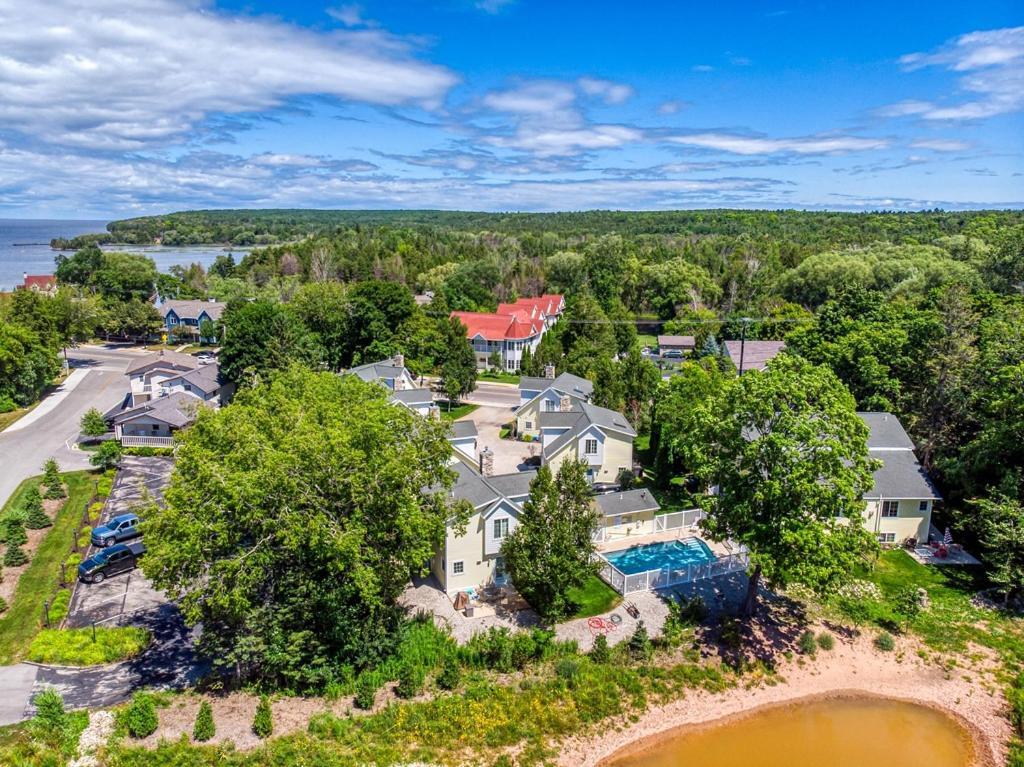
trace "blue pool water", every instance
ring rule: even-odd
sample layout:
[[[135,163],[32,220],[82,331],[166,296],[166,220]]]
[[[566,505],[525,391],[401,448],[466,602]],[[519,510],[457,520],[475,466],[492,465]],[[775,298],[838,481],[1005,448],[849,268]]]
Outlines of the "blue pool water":
[[[663,568],[680,568],[689,565],[698,565],[713,561],[717,558],[702,539],[692,537],[687,539],[635,546],[627,549],[605,553],[604,558],[624,574],[628,575]]]

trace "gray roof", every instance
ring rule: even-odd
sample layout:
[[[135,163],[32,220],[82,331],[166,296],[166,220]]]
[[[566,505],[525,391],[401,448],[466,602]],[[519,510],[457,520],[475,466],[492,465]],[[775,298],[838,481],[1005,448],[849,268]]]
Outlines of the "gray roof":
[[[884,412],[861,412],[857,414],[869,427],[868,447],[870,457],[882,461],[883,466],[874,473],[874,485],[863,497],[869,499],[928,499],[937,500],[942,499],[914,454],[914,444],[895,415]]]
[[[551,415],[558,416],[560,424],[565,416],[576,416],[575,422],[562,434],[544,449],[545,455],[553,455],[591,426],[597,426],[603,431],[613,431],[625,434],[630,437],[636,437],[636,433],[624,415],[612,410],[587,403],[583,403],[580,410],[573,411],[566,413],[541,414],[540,423],[544,426],[544,417]]]
[[[401,377],[406,368],[396,365],[393,359],[364,364],[350,369],[345,372],[358,376],[362,381],[371,382],[383,379],[396,379]]]
[[[199,388],[204,392],[211,393],[217,391],[220,387],[219,365],[215,363],[200,365],[197,369],[183,374],[179,376],[180,379]]]
[[[471,467],[462,461],[456,461],[450,466],[458,477],[451,490],[452,498],[467,501],[476,509],[489,505],[504,497],[516,498],[529,493],[529,484],[536,475],[535,471],[522,472],[484,477]]]
[[[595,498],[595,503],[603,516],[613,516],[652,510],[656,511],[660,509],[660,505],[649,491],[644,489],[637,489],[599,495]]]
[[[205,405],[201,399],[191,394],[183,392],[177,392],[166,396],[158,397],[134,408],[125,411],[114,417],[114,424],[120,424],[139,416],[144,415],[153,419],[162,421],[171,426],[178,428],[189,425],[194,421],[197,409]]]
[[[413,389],[406,389],[393,392],[390,398],[393,401],[397,401],[409,406],[427,404],[433,403],[432,391],[426,388],[415,388]]]
[[[870,454],[872,458],[877,458],[883,462],[883,466],[874,473],[874,484],[871,490],[864,494],[865,499],[925,499],[940,500],[941,496],[933,485],[911,450],[871,450]]]
[[[192,370],[198,368],[201,364],[198,359],[190,355],[168,350],[164,350],[143,356],[129,365],[126,370],[126,374],[130,375],[137,371],[154,364],[173,370]]]
[[[587,379],[568,373],[563,373],[554,379],[542,377],[520,377],[519,390],[543,391],[548,388],[553,388],[562,393],[570,394],[583,399],[589,397],[593,390],[593,384]]]
[[[545,428],[572,427],[580,418],[580,410],[572,411],[541,411],[538,416],[538,427],[542,429]]]
[[[476,424],[470,419],[451,422],[450,437],[456,439],[460,438],[475,437],[478,435]]]
[[[197,300],[166,300],[157,308],[162,317],[166,317],[168,311],[173,309],[175,314],[180,318],[197,319],[205,311],[212,320],[219,320],[226,306],[224,302]]]
[[[503,496],[513,498],[529,495],[530,484],[535,477],[537,472],[532,470],[488,477],[484,479]]]
[[[770,341],[748,340],[743,343],[743,370],[762,370],[766,367],[767,363],[783,350],[785,346],[784,341]],[[735,365],[739,366],[740,362],[741,341],[736,340],[724,341],[727,353]]]
[[[886,412],[859,412],[858,415],[869,428],[868,449],[914,449],[914,444],[904,429],[896,416]]]
[[[657,345],[660,347],[672,347],[695,348],[695,337],[690,335],[657,335]]]

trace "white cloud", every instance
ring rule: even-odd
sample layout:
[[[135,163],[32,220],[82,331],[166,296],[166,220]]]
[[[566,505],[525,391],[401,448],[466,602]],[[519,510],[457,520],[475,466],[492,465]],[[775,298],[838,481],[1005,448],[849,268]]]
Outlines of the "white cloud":
[[[179,140],[211,114],[243,114],[275,108],[293,98],[314,94],[380,105],[437,104],[458,78],[449,70],[417,60],[408,42],[377,30],[317,32],[272,19],[219,12],[196,0],[50,0],[44,9],[21,0],[0,0],[0,126],[51,144],[115,150],[136,150]]]
[[[954,103],[943,103],[921,100],[908,100],[884,107],[878,113],[888,117],[916,116],[926,120],[941,121],[982,119],[1024,110],[1024,27],[971,32],[954,39],[933,52],[907,54],[899,60],[907,72],[929,67],[939,67],[962,74],[958,81],[959,91],[971,96]]]
[[[140,213],[202,207],[281,207],[304,206],[371,208],[422,207],[453,209],[520,210],[675,207],[690,204],[753,204],[774,193],[779,200],[789,193],[788,185],[764,178],[672,179],[617,179],[484,181],[459,178],[400,178],[379,174],[359,176],[294,165],[271,165],[249,158],[213,153],[196,153],[175,162],[137,156],[126,160],[69,153],[41,153],[0,147],[0,206],[12,210],[34,208],[44,198],[50,209],[105,215],[115,211]],[[93,207],[82,207],[81,200],[91,200]]]
[[[363,6],[356,4],[347,4],[334,8],[329,8],[325,11],[328,15],[348,27],[379,27],[378,23],[372,20],[365,18]]]
[[[689,102],[682,100],[667,100],[658,105],[658,113],[664,115],[671,115],[676,114],[689,105]]]
[[[588,95],[601,98],[606,104],[613,105],[621,104],[630,98],[634,92],[632,86],[608,80],[589,77],[582,77],[577,82],[582,91]]]
[[[704,132],[691,134],[670,136],[665,139],[673,143],[744,155],[755,155],[785,153],[804,155],[827,155],[883,149],[889,146],[889,141],[882,139],[867,138],[839,135],[825,135],[785,138],[770,138],[718,132]]]
[[[495,14],[499,13],[507,7],[514,5],[517,0],[478,0],[475,4],[476,8],[490,14]]]
[[[915,148],[928,149],[937,152],[953,152],[964,151],[970,149],[972,145],[965,141],[949,139],[922,139],[911,142],[911,146]]]
[[[621,86],[615,83],[582,77],[575,85],[567,82],[547,80],[527,81],[505,90],[493,91],[484,96],[483,105],[497,112],[513,116],[514,123],[509,129],[488,131],[478,139],[487,145],[528,152],[544,157],[575,154],[580,152],[614,148],[644,139],[642,131],[627,126],[610,124],[591,124],[584,116],[578,104],[580,92],[605,98],[622,98]]]

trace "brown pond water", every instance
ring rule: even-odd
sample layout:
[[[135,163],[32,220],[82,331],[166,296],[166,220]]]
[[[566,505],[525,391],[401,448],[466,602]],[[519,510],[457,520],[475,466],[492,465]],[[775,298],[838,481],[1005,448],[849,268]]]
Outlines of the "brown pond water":
[[[961,724],[949,716],[928,707],[880,698],[835,698],[774,707],[710,726],[686,727],[649,742],[629,747],[604,763],[608,767],[818,767],[967,767],[975,763],[971,736]]]

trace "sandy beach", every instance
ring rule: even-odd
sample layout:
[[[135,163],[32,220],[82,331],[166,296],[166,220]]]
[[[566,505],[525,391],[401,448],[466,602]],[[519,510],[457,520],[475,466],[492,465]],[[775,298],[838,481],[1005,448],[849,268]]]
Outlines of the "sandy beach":
[[[917,656],[918,645],[908,638],[899,638],[896,653],[882,653],[873,648],[870,635],[850,640],[838,639],[832,652],[820,652],[815,660],[795,658],[779,666],[779,683],[772,686],[738,687],[717,694],[695,692],[685,698],[647,710],[635,723],[625,723],[616,730],[606,723],[606,734],[564,742],[558,764],[567,767],[596,767],[627,747],[649,747],[651,742],[677,734],[678,728],[694,725],[719,724],[768,706],[775,706],[823,696],[858,695],[880,696],[926,705],[940,710],[959,720],[973,735],[977,767],[1003,765],[1006,758],[1006,745],[1011,735],[1002,689],[986,681],[976,669],[946,668]]]

